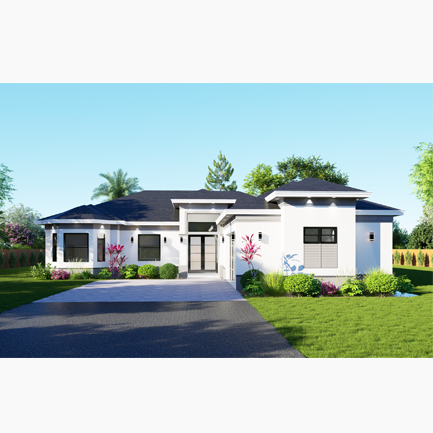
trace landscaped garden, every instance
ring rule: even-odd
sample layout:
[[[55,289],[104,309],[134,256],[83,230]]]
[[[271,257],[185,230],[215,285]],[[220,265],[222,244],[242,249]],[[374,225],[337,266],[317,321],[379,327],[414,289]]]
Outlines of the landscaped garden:
[[[311,289],[317,293],[312,296],[290,297],[282,290],[279,296],[267,296],[247,297],[248,301],[269,322],[296,348],[308,357],[433,357],[433,270],[425,268],[394,266],[395,277],[407,276],[414,286],[412,293],[418,295],[410,298],[391,297],[389,293],[378,296],[368,291],[365,296],[358,294],[346,296],[350,293],[318,293],[319,287],[310,281]],[[373,273],[369,287],[374,289],[377,285],[380,273]],[[295,280],[290,287],[297,287]],[[282,287],[287,286],[285,277]]]

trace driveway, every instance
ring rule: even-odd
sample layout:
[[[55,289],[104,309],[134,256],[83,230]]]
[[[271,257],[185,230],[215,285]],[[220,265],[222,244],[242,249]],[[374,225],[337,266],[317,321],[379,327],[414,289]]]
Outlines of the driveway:
[[[212,301],[241,301],[246,302],[240,293],[228,282],[219,278],[190,278],[186,279],[160,280],[105,280],[94,282],[36,301],[36,303],[59,302],[189,302]]]

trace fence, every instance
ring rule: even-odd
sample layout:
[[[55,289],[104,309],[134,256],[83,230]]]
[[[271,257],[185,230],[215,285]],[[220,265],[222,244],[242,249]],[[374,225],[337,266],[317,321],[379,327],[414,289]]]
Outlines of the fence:
[[[422,251],[425,256],[425,262],[424,267],[433,267],[432,259],[433,249],[393,249],[393,263],[397,264],[406,265],[404,257],[404,256],[408,250],[411,253],[412,257],[411,264],[408,266],[418,266],[416,257],[419,251]],[[395,263],[394,256],[394,255],[396,251],[400,253],[400,263]]]
[[[33,250],[35,254],[37,259],[38,259],[39,252],[42,251],[45,258],[45,249],[0,249],[0,251],[3,255],[5,258],[5,263],[3,267],[4,268],[10,268],[9,263],[9,256],[12,251],[13,251],[16,257],[16,263],[15,267],[21,267],[19,260],[21,255],[22,250],[26,254],[27,258],[26,266],[30,266],[29,260],[29,256]]]

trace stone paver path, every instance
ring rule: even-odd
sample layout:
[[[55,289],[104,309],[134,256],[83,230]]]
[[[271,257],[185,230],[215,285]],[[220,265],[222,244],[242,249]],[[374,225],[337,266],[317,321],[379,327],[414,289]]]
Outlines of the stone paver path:
[[[71,302],[188,302],[211,301],[245,301],[238,291],[228,282],[217,277],[215,278],[195,278],[168,280],[106,280],[93,282],[83,286],[36,301],[34,303]]]

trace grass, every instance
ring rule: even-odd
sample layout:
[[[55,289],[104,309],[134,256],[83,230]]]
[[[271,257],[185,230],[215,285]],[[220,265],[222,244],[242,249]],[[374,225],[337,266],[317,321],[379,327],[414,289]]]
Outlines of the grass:
[[[62,292],[87,284],[96,280],[35,280],[30,273],[30,267],[22,267],[24,268],[0,269],[0,313],[7,310]]]
[[[409,298],[380,297],[328,298],[248,298],[248,302],[259,311],[263,318],[272,324],[290,343],[307,357],[361,358],[365,357],[378,358],[391,358],[433,357],[433,270],[428,268],[394,266],[394,272],[397,276],[406,274],[415,286],[414,293],[421,296]]]

